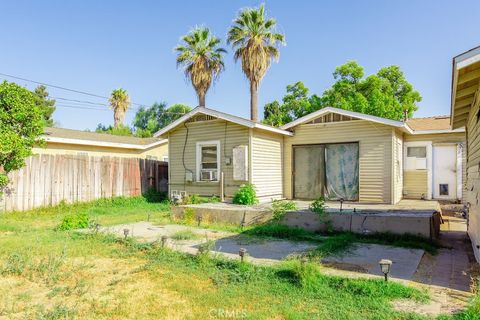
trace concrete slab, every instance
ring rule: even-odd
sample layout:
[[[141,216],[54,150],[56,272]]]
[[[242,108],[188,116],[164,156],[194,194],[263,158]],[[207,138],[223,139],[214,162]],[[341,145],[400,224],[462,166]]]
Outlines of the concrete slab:
[[[410,280],[415,273],[423,255],[424,251],[420,249],[410,249],[374,244],[359,244],[347,253],[339,256],[333,256],[324,258],[322,262],[334,265],[332,266],[347,269],[349,268],[366,273],[377,275],[383,275],[380,269],[378,262],[382,259],[388,259],[393,262],[391,270],[390,276],[397,279]]]

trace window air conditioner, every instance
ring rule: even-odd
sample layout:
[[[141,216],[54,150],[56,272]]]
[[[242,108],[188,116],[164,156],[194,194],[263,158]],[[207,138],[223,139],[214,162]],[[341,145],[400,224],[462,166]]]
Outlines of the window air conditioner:
[[[217,180],[217,171],[215,170],[202,170],[201,173],[201,180],[204,181],[213,181]]]

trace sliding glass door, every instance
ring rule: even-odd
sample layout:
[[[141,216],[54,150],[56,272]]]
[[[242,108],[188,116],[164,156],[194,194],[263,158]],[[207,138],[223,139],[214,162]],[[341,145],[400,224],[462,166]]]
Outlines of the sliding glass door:
[[[330,144],[299,146],[294,146],[294,158],[293,185],[294,197],[298,199],[314,199],[322,195],[331,200],[335,200],[342,199],[352,201],[358,200],[359,192],[359,148],[358,143],[344,143],[340,144]]]

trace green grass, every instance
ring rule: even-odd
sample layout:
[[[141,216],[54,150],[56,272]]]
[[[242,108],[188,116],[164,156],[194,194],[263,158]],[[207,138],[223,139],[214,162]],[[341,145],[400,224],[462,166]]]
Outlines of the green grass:
[[[403,247],[408,248],[422,249],[432,254],[436,254],[439,247],[435,242],[417,236],[409,235],[396,235],[388,233],[382,233],[367,235],[363,235],[346,232],[333,233],[324,235],[312,232],[299,228],[294,228],[275,223],[269,223],[254,227],[243,232],[243,234],[260,237],[269,238],[277,238],[298,241],[307,241],[320,243],[316,251],[319,254],[324,255],[340,253],[346,250],[355,243],[370,243]]]
[[[425,293],[397,283],[363,279],[350,279],[325,275],[317,265],[292,260],[277,266],[259,266],[211,257],[196,257],[163,249],[157,244],[141,244],[130,238],[125,240],[102,234],[85,234],[72,231],[54,231],[65,215],[83,212],[102,225],[133,222],[148,219],[157,223],[169,222],[169,205],[165,203],[151,203],[142,198],[120,198],[70,206],[66,205],[23,212],[0,215],[0,318],[53,319],[167,319],[171,318],[206,319],[222,311],[237,312],[247,319],[427,319],[416,314],[396,311],[389,303],[397,299],[407,299],[423,302],[429,299]],[[334,244],[329,238],[299,230],[281,230],[272,226],[246,230],[246,234],[267,237],[281,237],[287,235],[291,240],[322,241],[321,245]],[[473,319],[479,308],[474,305],[455,319]],[[345,244],[352,240],[347,238]]]
[[[199,235],[195,233],[190,230],[181,230],[183,231],[179,231],[172,235],[171,238],[174,240],[190,240],[199,239],[200,237]]]

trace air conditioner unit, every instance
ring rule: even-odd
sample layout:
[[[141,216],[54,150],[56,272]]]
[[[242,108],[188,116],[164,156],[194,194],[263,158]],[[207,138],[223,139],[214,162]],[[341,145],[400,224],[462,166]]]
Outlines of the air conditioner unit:
[[[217,179],[217,171],[215,170],[202,170],[201,173],[201,180],[204,181],[216,181]]]

